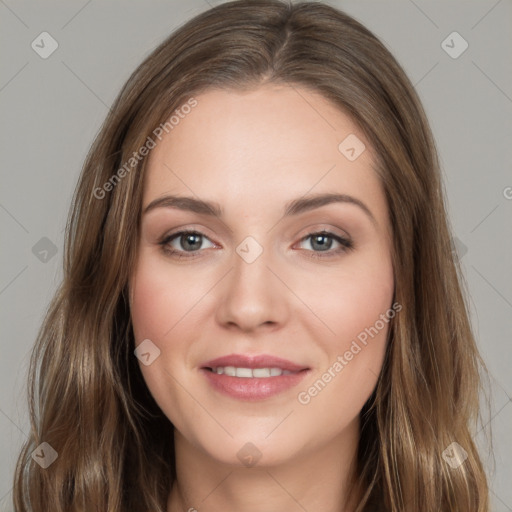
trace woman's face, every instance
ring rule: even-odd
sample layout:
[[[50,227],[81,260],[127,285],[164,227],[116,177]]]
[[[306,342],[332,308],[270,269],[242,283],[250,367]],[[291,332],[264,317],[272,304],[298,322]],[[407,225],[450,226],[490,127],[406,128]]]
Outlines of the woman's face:
[[[180,441],[204,456],[229,464],[277,464],[322,448],[358,429],[358,414],[375,387],[383,361],[394,289],[389,218],[383,189],[372,167],[371,148],[352,120],[321,96],[299,87],[263,86],[246,94],[215,89],[196,97],[197,103],[150,152],[145,183],[138,261],[130,282],[130,303],[136,346],[149,339],[139,350],[141,372],[156,402],[174,425]],[[327,194],[341,196],[342,201],[310,200]],[[202,202],[214,203],[219,212],[212,214]]]

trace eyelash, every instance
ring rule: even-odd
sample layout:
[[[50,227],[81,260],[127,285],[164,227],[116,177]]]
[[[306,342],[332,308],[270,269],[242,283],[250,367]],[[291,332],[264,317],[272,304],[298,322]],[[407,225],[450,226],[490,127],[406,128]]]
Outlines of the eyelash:
[[[316,232],[312,232],[301,238],[300,243],[312,237],[320,235],[330,237],[340,244],[340,248],[333,250],[329,250],[322,254],[325,251],[318,251],[306,250],[310,254],[307,256],[316,259],[320,259],[333,257],[342,253],[348,252],[354,248],[353,242],[349,239],[325,230],[323,230]],[[182,251],[169,248],[169,243],[175,239],[183,235],[197,235],[208,239],[208,237],[202,233],[194,230],[183,230],[165,237],[159,243],[164,254],[179,259],[191,259],[197,257],[200,250],[196,251]]]

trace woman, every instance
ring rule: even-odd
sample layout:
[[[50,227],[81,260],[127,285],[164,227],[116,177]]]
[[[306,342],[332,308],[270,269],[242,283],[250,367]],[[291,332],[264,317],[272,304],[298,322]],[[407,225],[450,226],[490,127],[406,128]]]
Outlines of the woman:
[[[14,495],[16,511],[328,510],[333,511],[489,511],[486,475],[472,437],[472,421],[478,416],[479,367],[484,367],[471,332],[457,261],[453,255],[435,144],[420,101],[401,67],[374,35],[348,15],[315,1],[291,4],[273,0],[250,0],[221,4],[187,22],[158,47],[131,76],[113,106],[88,155],[72,205],[66,239],[65,276],[43,324],[31,362],[30,414],[34,433],[18,459]]]

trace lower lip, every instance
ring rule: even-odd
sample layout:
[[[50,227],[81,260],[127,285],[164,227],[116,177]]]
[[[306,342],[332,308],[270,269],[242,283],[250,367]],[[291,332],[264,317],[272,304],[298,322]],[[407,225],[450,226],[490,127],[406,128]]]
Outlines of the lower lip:
[[[310,373],[310,369],[286,375],[263,378],[250,378],[234,377],[223,374],[218,374],[204,368],[200,370],[206,377],[213,388],[222,393],[231,397],[243,400],[262,400],[274,396],[287,390],[297,385],[306,375]]]

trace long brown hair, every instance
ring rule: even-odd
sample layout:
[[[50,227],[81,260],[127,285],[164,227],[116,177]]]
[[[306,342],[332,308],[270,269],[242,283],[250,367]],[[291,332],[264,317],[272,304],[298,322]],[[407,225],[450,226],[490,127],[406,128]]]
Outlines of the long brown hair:
[[[471,433],[479,412],[480,369],[484,367],[471,328],[459,263],[453,251],[435,143],[421,103],[408,77],[384,45],[367,29],[347,14],[319,2],[292,3],[275,0],[243,0],[217,5],[181,26],[145,59],[123,87],[88,153],[73,200],[66,230],[63,280],[51,303],[35,345],[29,369],[29,404],[32,432],[19,457],[14,480],[14,502],[17,512],[126,511],[165,511],[168,494],[175,478],[173,427],[149,393],[135,357],[127,285],[136,260],[145,158],[130,160],[168,120],[173,112],[210,87],[240,90],[272,83],[304,87],[323,95],[351,117],[366,136],[376,156],[375,170],[386,194],[393,231],[394,299],[403,309],[391,322],[385,361],[376,388],[361,412],[361,431],[356,478],[365,491],[355,512],[361,512],[373,501],[389,512],[412,511],[488,512],[488,482]],[[59,454],[47,470],[37,466],[30,454],[44,441]],[[456,469],[447,464],[442,454],[454,441],[466,451],[467,459]]]

